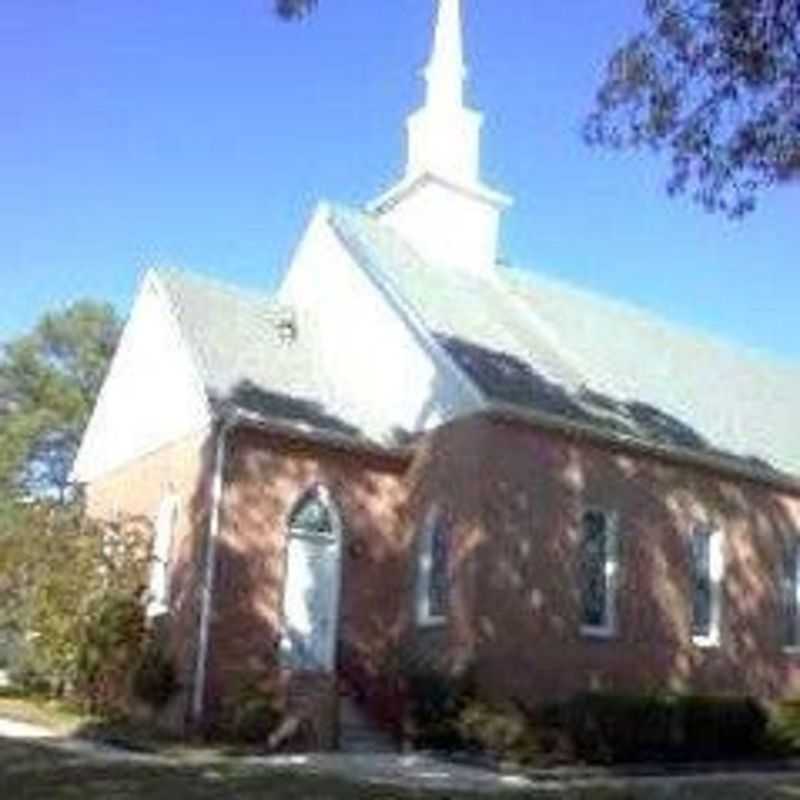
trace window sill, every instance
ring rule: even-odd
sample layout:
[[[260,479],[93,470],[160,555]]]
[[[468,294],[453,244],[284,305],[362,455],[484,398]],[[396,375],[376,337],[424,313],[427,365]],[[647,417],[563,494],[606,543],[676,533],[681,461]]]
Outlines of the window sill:
[[[147,605],[145,612],[145,618],[149,621],[155,620],[170,615],[171,611],[170,607],[167,604],[154,601]]]
[[[800,645],[784,645],[782,649],[783,654],[787,656],[796,658],[800,658]]]
[[[692,642],[694,646],[703,649],[715,649],[720,647],[720,639],[719,635],[713,635],[709,636],[692,636]]]
[[[442,627],[446,625],[446,617],[435,617],[417,618],[417,626],[421,628],[431,628]]]
[[[617,634],[615,629],[608,627],[600,627],[583,625],[580,629],[581,636],[586,638],[593,639],[608,640],[616,638]]]

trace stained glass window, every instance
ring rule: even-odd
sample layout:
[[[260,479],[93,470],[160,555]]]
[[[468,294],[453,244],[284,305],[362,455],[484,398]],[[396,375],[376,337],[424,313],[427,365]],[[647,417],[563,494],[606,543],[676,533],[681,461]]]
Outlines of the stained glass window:
[[[421,536],[418,572],[418,587],[417,610],[418,621],[423,624],[441,621],[446,617],[448,608],[449,584],[448,566],[450,542],[449,526],[444,515],[435,509],[429,513]]]
[[[720,531],[704,524],[696,526],[692,533],[691,544],[691,630],[695,643],[702,646],[715,646],[719,645],[722,601],[723,559],[722,536]]]
[[[783,611],[784,645],[788,647],[797,647],[800,643],[800,604],[798,604],[798,569],[800,569],[800,547],[797,541],[792,541],[784,550],[782,569],[782,589]]]
[[[307,536],[317,538],[333,538],[335,534],[335,526],[332,518],[330,506],[323,494],[322,490],[317,487],[308,491],[294,508],[289,519],[289,530],[293,536]]]
[[[580,553],[580,580],[582,624],[590,628],[610,628],[612,620],[610,608],[614,557],[612,539],[607,516],[601,511],[587,511],[582,518]]]
[[[712,613],[713,595],[711,573],[711,533],[708,529],[696,529],[692,538],[692,579],[693,583],[692,604],[692,632],[694,636],[709,637],[712,631]]]
[[[448,538],[444,518],[440,515],[435,522],[432,530],[430,547],[431,559],[429,587],[429,612],[432,617],[441,617],[445,616],[447,608],[448,579],[447,570],[447,560]]]

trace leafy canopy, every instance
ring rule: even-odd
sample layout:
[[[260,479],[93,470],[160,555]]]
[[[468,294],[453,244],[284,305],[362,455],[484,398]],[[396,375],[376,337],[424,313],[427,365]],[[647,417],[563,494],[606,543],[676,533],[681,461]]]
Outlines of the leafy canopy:
[[[308,14],[317,4],[317,0],[274,0],[275,4],[275,9],[279,16],[285,19],[295,19],[300,18]]]
[[[60,313],[45,313],[32,332],[7,344],[0,349],[0,494],[7,496],[46,496],[63,498],[68,486],[70,469],[82,435],[118,340],[120,323],[111,305],[81,300]]]
[[[149,560],[150,524],[144,519],[126,519],[104,525],[88,520],[78,505],[36,502],[0,507],[0,667],[8,667],[21,686],[79,700],[95,711],[107,706],[124,707],[124,679],[140,649],[144,633],[142,602]]]
[[[800,3],[795,0],[645,0],[646,29],[619,47],[610,59],[594,110],[586,124],[588,142],[615,147],[649,147],[666,150],[671,156],[672,174],[667,187],[671,193],[687,192],[706,209],[739,216],[753,209],[758,191],[800,176]]]
[[[584,131],[588,143],[618,148],[651,148],[669,153],[672,173],[666,186],[671,194],[687,193],[704,208],[737,217],[752,210],[759,191],[800,177],[800,2],[796,0],[644,0],[645,28],[616,49],[610,58]],[[276,11],[284,19],[300,19],[315,8],[318,0],[274,0]]]

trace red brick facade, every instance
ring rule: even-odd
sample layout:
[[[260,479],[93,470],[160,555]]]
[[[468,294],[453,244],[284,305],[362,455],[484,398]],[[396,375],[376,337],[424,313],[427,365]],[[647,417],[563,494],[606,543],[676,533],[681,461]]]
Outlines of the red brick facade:
[[[172,728],[183,729],[189,718],[189,707],[196,652],[201,572],[200,564],[204,532],[208,530],[209,491],[213,456],[213,440],[205,431],[159,449],[87,485],[86,501],[88,514],[98,518],[113,519],[122,516],[141,517],[153,522],[166,495],[173,494],[177,497],[179,510],[170,553],[170,604],[169,637],[179,675],[181,692],[168,709],[165,722]]]
[[[280,682],[279,642],[286,553],[286,521],[294,505],[308,488],[322,484],[330,490],[343,521],[338,659],[342,672],[367,680],[379,672],[390,646],[409,622],[409,527],[405,523],[404,460],[343,451],[250,430],[238,429],[228,439],[222,524],[218,547],[213,621],[210,632],[208,704],[211,715],[224,703],[226,689],[253,675]],[[333,722],[320,716],[317,720],[321,740],[330,741]],[[294,698],[302,704],[302,675],[294,681]],[[313,691],[320,697],[317,681]]]
[[[529,706],[588,688],[627,690],[680,689],[755,695],[767,699],[800,690],[800,660],[782,647],[779,579],[783,539],[800,533],[800,496],[778,491],[763,484],[514,422],[475,417],[447,424],[420,442],[412,459],[345,449],[247,428],[235,428],[228,436],[211,622],[205,704],[209,720],[217,716],[244,682],[256,680],[276,686],[313,718],[318,744],[335,741],[337,681],[386,724],[400,724],[396,669],[408,656],[475,665],[477,680],[489,694],[509,694]],[[343,519],[342,582],[336,675],[329,680],[282,672],[278,651],[284,581],[287,515],[301,494],[315,483],[327,486]],[[172,481],[186,509],[176,544],[173,580],[176,650],[189,666],[195,651],[198,555],[207,532],[209,443],[199,438],[162,451],[90,487],[90,505],[96,514],[116,507],[153,514],[165,480]],[[600,508],[616,514],[619,535],[618,618],[614,636],[591,639],[580,632],[577,541],[580,516],[586,508]],[[700,649],[691,638],[689,534],[696,521],[712,522],[722,533],[725,565],[720,646]],[[418,631],[414,617],[416,537],[432,503],[445,513],[451,528],[449,613],[446,626]]]
[[[703,692],[731,692],[771,698],[800,689],[800,659],[784,650],[781,636],[780,575],[783,537],[800,536],[800,495],[783,494],[756,483],[560,435],[517,423],[475,419],[447,425],[428,441],[417,492],[421,503],[437,500],[452,514],[459,541],[453,565],[455,591],[451,638],[476,664],[480,681],[489,692],[510,693],[525,703],[536,703],[584,689],[647,690],[672,688]],[[607,640],[581,635],[577,544],[581,512],[590,507],[616,513],[619,530],[618,632]],[[692,642],[690,626],[690,532],[695,521],[709,521],[722,531],[724,562],[720,647],[700,648]]]

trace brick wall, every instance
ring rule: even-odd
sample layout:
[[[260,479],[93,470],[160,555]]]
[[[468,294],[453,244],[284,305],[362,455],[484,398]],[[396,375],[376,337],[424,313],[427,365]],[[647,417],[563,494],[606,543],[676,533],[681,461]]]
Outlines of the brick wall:
[[[207,699],[210,718],[219,718],[240,687],[260,681],[265,685],[284,687],[278,652],[284,580],[287,518],[297,500],[311,487],[320,483],[330,490],[343,520],[342,567],[338,657],[340,676],[359,674],[364,688],[371,677],[377,678],[394,643],[409,624],[409,561],[407,553],[412,532],[406,523],[404,476],[406,465],[403,461],[334,449],[254,430],[236,429],[228,439],[222,521],[217,551],[213,617],[210,634]],[[320,741],[329,746],[335,737],[335,698],[323,699],[321,687],[326,683],[312,676],[295,676],[288,701],[296,707],[316,709],[314,723]],[[315,695],[315,703],[304,701],[304,688]],[[332,694],[337,688],[335,680],[326,685]],[[377,688],[371,698],[379,704]]]
[[[127,465],[103,476],[86,487],[87,512],[97,519],[144,518],[152,524],[163,498],[170,492],[178,497],[179,511],[170,554],[170,615],[160,626],[172,648],[182,690],[165,712],[163,723],[179,731],[187,725],[195,663],[200,571],[198,567],[201,554],[203,536],[207,528],[209,478],[212,469],[213,443],[206,431],[158,449]]]
[[[427,441],[413,493],[419,504],[436,499],[451,511],[456,539],[450,637],[451,651],[461,659],[475,658],[481,683],[492,693],[509,693],[530,705],[584,689],[645,690],[672,688],[703,692],[751,693],[768,699],[800,689],[800,659],[783,651],[778,579],[783,535],[800,531],[800,499],[754,483],[597,445],[514,423],[475,418],[446,425]],[[589,506],[615,512],[619,520],[620,554],[617,635],[607,640],[581,635],[578,584],[578,537],[581,512]],[[710,521],[722,530],[725,570],[720,647],[704,649],[692,643],[690,625],[690,531],[694,521]]]
[[[473,662],[484,690],[532,705],[584,689],[649,690],[671,688],[702,692],[731,692],[769,698],[800,690],[800,659],[782,650],[778,579],[783,535],[800,529],[800,499],[757,484],[515,423],[477,416],[447,424],[421,442],[413,461],[342,450],[267,432],[238,428],[229,435],[210,640],[206,705],[212,722],[245,682],[261,681],[278,687],[289,706],[310,717],[318,744],[331,745],[336,737],[336,690],[349,690],[375,719],[399,727],[403,711],[398,669],[412,662],[454,668]],[[305,490],[318,483],[329,487],[343,519],[342,582],[336,678],[285,673],[278,658],[288,513]],[[185,508],[175,542],[173,630],[189,690],[194,660],[200,544],[206,531],[211,447],[203,436],[165,448],[91,486],[88,499],[94,514],[122,511],[153,515],[169,480]],[[578,584],[579,516],[589,506],[615,513],[619,521],[620,553],[617,633],[607,640],[581,635]],[[694,521],[711,521],[723,531],[726,566],[720,647],[702,649],[691,639],[689,534]],[[416,540],[427,511],[434,502],[447,515],[452,533],[448,624],[419,631],[414,620]]]

